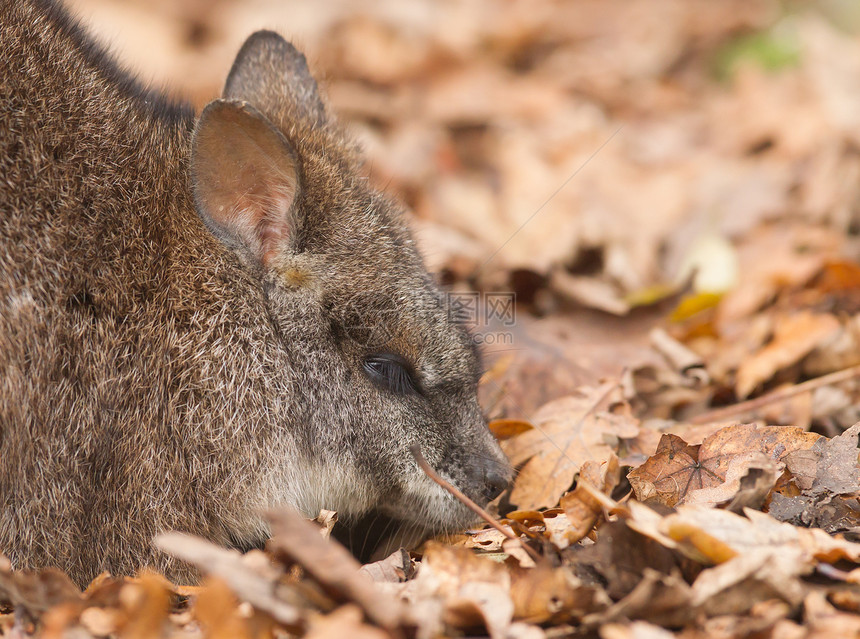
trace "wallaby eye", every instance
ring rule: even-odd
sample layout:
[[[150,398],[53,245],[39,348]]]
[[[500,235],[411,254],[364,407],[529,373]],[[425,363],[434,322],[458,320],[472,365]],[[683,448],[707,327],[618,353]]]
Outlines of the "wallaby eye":
[[[402,357],[394,354],[383,353],[368,355],[363,362],[363,368],[373,382],[392,392],[403,395],[416,394],[419,390],[408,364]]]

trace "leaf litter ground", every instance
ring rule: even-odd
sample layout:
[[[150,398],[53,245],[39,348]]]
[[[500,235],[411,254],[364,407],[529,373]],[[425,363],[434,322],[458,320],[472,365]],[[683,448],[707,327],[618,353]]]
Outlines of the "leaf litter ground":
[[[334,3],[203,1],[192,2],[72,0],[120,49],[124,61],[202,104],[217,93],[239,43],[253,28],[281,26],[307,50],[336,111],[348,121],[370,156],[369,178],[409,204],[431,268],[457,293],[514,292],[517,316],[513,327],[475,323],[489,363],[480,389],[495,432],[519,471],[513,486],[491,507],[499,525],[438,539],[362,567],[328,537],[337,516],[323,512],[314,524],[286,511],[269,515],[273,536],[265,550],[239,554],[175,532],[158,538],[160,548],[201,568],[201,585],[175,585],[148,571],[134,578],[98,577],[83,593],[57,570],[15,571],[0,561],[0,634],[21,637],[246,637],[377,638],[467,636],[502,638],[835,637],[860,636],[860,469],[858,459],[860,352],[858,233],[860,226],[860,16],[852,3],[700,2],[657,0],[441,4],[424,1]]]

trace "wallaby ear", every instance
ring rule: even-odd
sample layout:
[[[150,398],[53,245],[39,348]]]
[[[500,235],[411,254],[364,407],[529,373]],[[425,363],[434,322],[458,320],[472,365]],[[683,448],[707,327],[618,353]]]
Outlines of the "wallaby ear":
[[[252,106],[238,101],[216,100],[205,106],[193,134],[190,169],[193,193],[198,212],[211,231],[227,245],[247,255],[266,267],[274,256],[288,248],[294,229],[290,210],[299,190],[299,170],[297,156],[283,134]]]
[[[319,124],[325,120],[325,110],[315,81],[311,75],[304,55],[276,33],[264,30],[254,33],[247,39],[237,55],[227,79],[223,93],[223,98],[245,100],[271,117],[282,112],[285,102],[293,107],[293,111]]]

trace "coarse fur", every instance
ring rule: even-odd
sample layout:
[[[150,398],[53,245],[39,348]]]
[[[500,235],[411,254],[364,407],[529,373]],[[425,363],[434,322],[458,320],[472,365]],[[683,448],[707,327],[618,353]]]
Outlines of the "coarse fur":
[[[337,510],[348,522],[377,511],[420,535],[469,525],[472,514],[421,473],[408,450],[416,442],[434,468],[480,503],[498,491],[511,472],[483,419],[476,398],[478,363],[469,335],[449,319],[447,303],[425,268],[397,206],[366,185],[357,151],[325,108],[301,55],[271,31],[254,34],[240,51],[223,95],[197,118],[191,109],[147,90],[119,69],[60,6],[48,0],[0,0],[0,549],[16,567],[58,566],[82,586],[103,570],[129,575],[148,565],[179,581],[194,581],[195,572],[155,550],[150,542],[159,531],[184,530],[232,547],[251,548],[267,539],[263,511],[288,504],[313,517],[322,508]],[[234,159],[214,143],[233,125],[280,151],[281,162],[255,155],[271,184],[261,194],[234,193],[236,205],[219,218],[217,199],[238,174],[229,170]],[[400,357],[416,381],[415,393],[387,388],[366,371],[365,358],[378,353]]]

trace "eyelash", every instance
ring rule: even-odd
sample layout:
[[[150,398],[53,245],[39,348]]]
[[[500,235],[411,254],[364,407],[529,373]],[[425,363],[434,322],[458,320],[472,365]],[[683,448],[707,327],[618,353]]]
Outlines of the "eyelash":
[[[367,374],[374,382],[392,392],[401,395],[418,394],[418,387],[407,363],[398,356],[391,354],[368,355],[364,360],[363,367]]]

